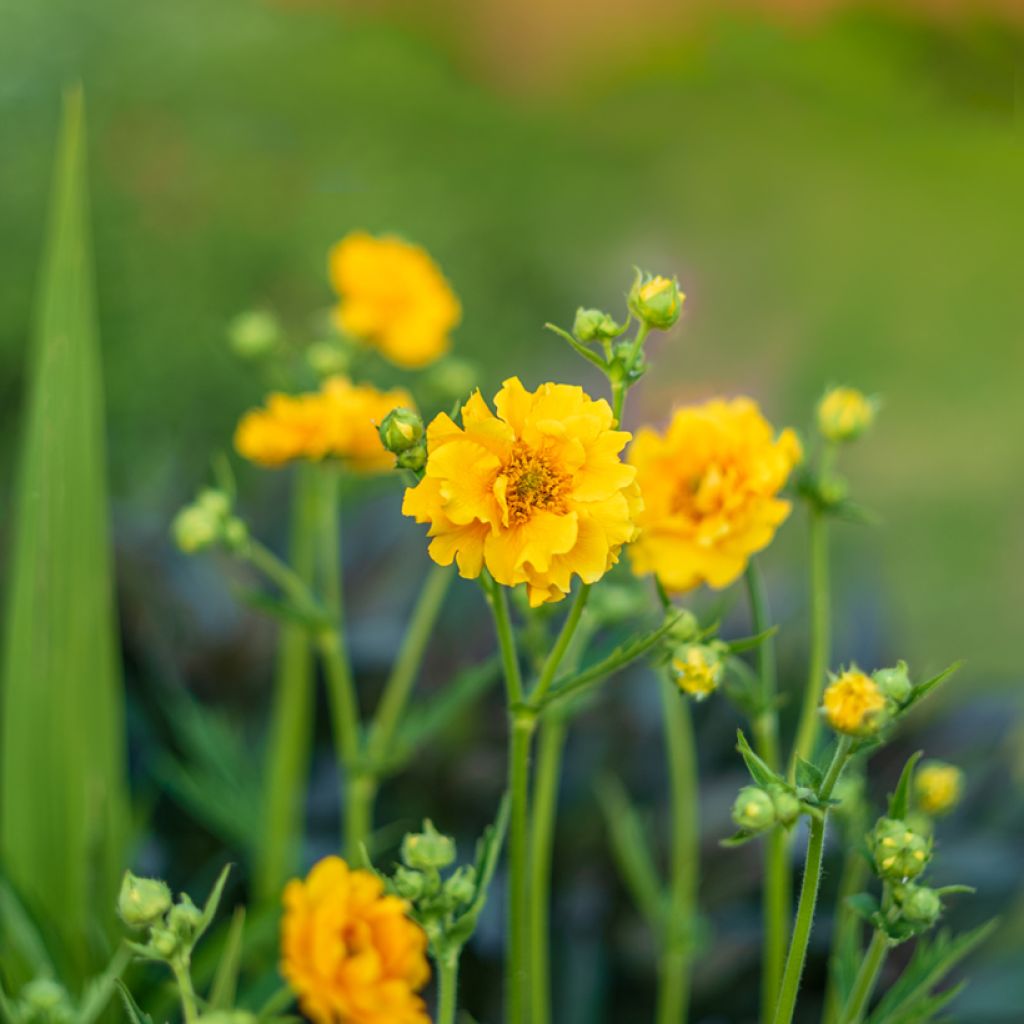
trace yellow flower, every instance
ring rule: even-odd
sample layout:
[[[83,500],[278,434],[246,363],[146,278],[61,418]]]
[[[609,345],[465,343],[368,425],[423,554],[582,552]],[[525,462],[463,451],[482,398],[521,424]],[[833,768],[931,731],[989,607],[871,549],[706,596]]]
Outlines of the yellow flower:
[[[377,429],[380,422],[395,408],[413,406],[412,398],[402,388],[382,392],[369,385],[355,385],[348,378],[337,376],[325,381],[320,391],[293,396],[277,393],[270,395],[264,409],[251,410],[242,417],[235,432],[235,448],[243,457],[267,467],[277,467],[299,458],[314,460],[337,458],[358,472],[387,471],[395,462],[382,445]]]
[[[823,696],[823,713],[830,726],[838,732],[850,735],[864,735],[875,731],[882,722],[887,704],[886,698],[873,679],[855,668],[845,672],[826,689]]]
[[[328,264],[330,281],[340,300],[335,312],[335,321],[343,332],[380,350],[385,357],[403,368],[420,368],[444,355],[450,345],[449,333],[461,320],[460,303],[438,267],[424,249],[394,236],[374,237],[364,232],[353,232],[337,243],[330,251]]]
[[[715,691],[720,684],[724,671],[724,667],[717,651],[706,645],[698,644],[684,644],[674,651],[671,664],[673,676],[677,684],[683,691],[700,701]]]
[[[508,587],[527,583],[531,606],[562,599],[570,590],[573,573],[593,584],[616,562],[621,546],[635,536],[634,517],[640,505],[634,469],[621,463],[620,453],[631,435],[616,430],[608,402],[591,400],[579,387],[548,383],[530,393],[516,377],[506,381],[495,399],[496,417],[476,391],[462,408],[462,427],[445,414],[437,416],[427,429],[428,457],[423,481],[406,492],[402,511],[422,523],[430,523],[430,557],[443,566],[455,561],[462,576],[475,579],[486,568],[497,582]]]
[[[875,415],[875,403],[856,388],[840,387],[828,392],[819,403],[817,413],[819,431],[827,440],[837,443],[853,440],[870,427]]]
[[[431,1024],[423,1000],[416,994],[430,979],[425,953],[428,939],[422,929],[406,916],[407,904],[396,896],[384,895],[382,882],[371,872],[350,869],[343,859],[331,855],[314,866],[306,880],[291,880],[283,893],[284,912],[281,930],[281,973],[296,994],[303,1013],[317,1024]]]
[[[772,428],[751,399],[739,398],[729,401],[719,399],[677,410],[664,435],[648,428],[639,431],[629,453],[629,461],[636,467],[645,509],[638,519],[641,535],[629,551],[635,574],[655,573],[665,588],[682,592],[704,583],[716,588],[725,587],[742,574],[751,555],[767,546],[790,511],[790,503],[776,497],[803,453],[794,432],[785,429],[775,440]]]
[[[914,786],[917,803],[921,810],[931,816],[941,815],[952,809],[959,800],[962,786],[962,772],[956,766],[938,761],[924,763],[916,772]]]

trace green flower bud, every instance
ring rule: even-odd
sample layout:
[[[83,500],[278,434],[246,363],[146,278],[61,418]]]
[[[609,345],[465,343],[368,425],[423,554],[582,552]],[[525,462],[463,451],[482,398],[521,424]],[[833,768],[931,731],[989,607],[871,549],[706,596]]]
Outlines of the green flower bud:
[[[281,330],[279,322],[273,314],[266,311],[253,310],[238,314],[228,325],[228,336],[231,347],[238,356],[248,359],[255,359],[267,353],[277,345],[281,338]]]
[[[840,386],[829,391],[820,401],[817,410],[818,427],[821,434],[828,440],[834,443],[842,443],[854,440],[872,425],[877,409],[877,402],[856,389]]]
[[[172,896],[169,888],[165,882],[154,879],[139,878],[127,870],[123,877],[118,899],[117,912],[123,923],[130,928],[140,928],[150,926],[160,920],[172,904]]]
[[[453,906],[469,903],[476,894],[476,873],[475,868],[469,865],[464,865],[457,869],[444,883],[444,893]]]
[[[761,832],[777,824],[775,805],[770,795],[759,787],[750,785],[741,788],[733,805],[732,818],[739,828],[748,832]]]
[[[899,704],[903,704],[910,696],[913,688],[908,673],[908,667],[905,661],[900,660],[896,667],[877,670],[873,674],[874,681],[883,694]]]
[[[245,548],[249,540],[249,533],[248,528],[244,521],[236,517],[231,517],[225,522],[222,532],[222,538],[225,545],[230,549],[237,552]]]
[[[678,282],[674,278],[670,279],[662,276],[651,276],[638,271],[637,275],[628,297],[628,305],[634,315],[650,327],[665,330],[673,326],[679,318],[686,297],[679,290]]]
[[[416,473],[421,472],[426,465],[427,459],[427,450],[425,445],[419,445],[396,456],[396,467],[400,469],[406,469]]]
[[[668,614],[676,616],[676,620],[666,634],[666,639],[677,644],[686,644],[694,641],[700,632],[700,626],[695,614],[688,609],[674,609]]]
[[[202,912],[197,908],[186,894],[182,894],[178,903],[173,906],[168,915],[167,922],[170,929],[183,939],[187,943],[192,939],[202,920]]]
[[[231,500],[227,494],[220,490],[212,488],[206,488],[201,491],[197,497],[195,504],[210,516],[222,520],[230,514],[231,508]]]
[[[931,839],[911,829],[906,821],[884,817],[878,820],[869,840],[877,872],[880,877],[895,880],[914,878],[924,870],[931,856]]]
[[[773,803],[776,819],[783,825],[788,827],[794,824],[802,812],[802,807],[799,799],[787,788],[780,785],[769,786],[768,792]]]
[[[844,477],[833,473],[829,473],[820,477],[817,481],[817,494],[823,504],[830,507],[838,505],[845,501],[849,493],[849,483]]]
[[[623,328],[608,314],[596,309],[587,309],[580,307],[576,313],[573,329],[574,334],[578,340],[585,342],[611,340],[622,333]]]
[[[306,351],[306,359],[309,366],[319,377],[324,378],[347,373],[350,367],[350,355],[346,350],[333,341],[317,341],[310,345]]]
[[[425,436],[425,427],[422,419],[415,411],[405,408],[398,408],[391,411],[381,423],[378,429],[382,444],[388,451],[398,455],[421,445]]]
[[[907,921],[920,925],[929,926],[935,923],[941,915],[943,908],[939,894],[930,888],[913,884],[894,886],[893,897],[902,915]]]
[[[150,935],[149,946],[157,956],[166,960],[174,956],[180,948],[180,938],[175,932],[160,926],[156,926],[151,929]]]
[[[423,895],[426,885],[424,876],[421,872],[412,870],[399,865],[392,878],[392,883],[395,893],[402,898],[411,901],[415,901]]]
[[[27,983],[21,991],[18,1007],[22,1024],[69,1024],[74,1020],[75,1012],[68,993],[60,983],[48,978],[37,978]]]
[[[190,505],[181,509],[173,520],[171,531],[176,545],[184,554],[193,554],[217,545],[220,538],[220,521],[197,505]]]
[[[455,859],[456,853],[455,844],[452,839],[438,832],[428,818],[424,823],[423,832],[418,834],[406,834],[402,844],[402,859],[408,867],[420,870],[436,870],[449,866]]]

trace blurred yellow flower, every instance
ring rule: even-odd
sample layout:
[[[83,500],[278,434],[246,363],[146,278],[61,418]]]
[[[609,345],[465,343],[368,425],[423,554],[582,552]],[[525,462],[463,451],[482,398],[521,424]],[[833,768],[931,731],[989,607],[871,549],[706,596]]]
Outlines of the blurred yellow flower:
[[[914,780],[914,789],[917,803],[921,810],[927,814],[933,816],[944,814],[953,808],[959,800],[962,787],[962,772],[957,766],[938,761],[925,762],[917,771]]]
[[[397,897],[384,894],[382,881],[369,871],[350,869],[344,860],[332,855],[315,864],[305,881],[294,879],[286,885],[283,896],[284,911],[281,930],[281,973],[297,996],[302,1012],[316,1024],[431,1024],[423,1001],[416,993],[428,983],[430,973],[425,954],[428,939],[422,929],[406,916],[407,903]]]
[[[819,431],[827,440],[837,443],[854,440],[870,427],[875,415],[876,407],[874,402],[857,389],[846,387],[839,387],[829,391],[818,404],[817,415]]]
[[[850,735],[864,735],[875,731],[882,722],[887,704],[885,696],[871,677],[854,668],[843,673],[824,691],[822,708],[824,716],[831,727],[838,732]]]
[[[461,305],[439,268],[424,249],[394,236],[375,237],[364,232],[353,232],[330,249],[328,264],[330,281],[339,298],[334,320],[343,332],[380,350],[383,355],[397,365],[406,368],[421,368],[442,356],[450,346],[449,333],[461,320]]]
[[[462,576],[474,579],[486,568],[497,582],[508,587],[526,582],[531,606],[558,600],[569,593],[573,574],[593,584],[616,562],[621,546],[635,535],[634,517],[641,504],[633,469],[622,462],[620,453],[631,435],[614,429],[613,413],[605,400],[593,401],[579,387],[548,383],[529,393],[517,378],[510,378],[495,396],[496,417],[477,391],[462,408],[462,427],[445,414],[438,415],[427,429],[428,457],[423,481],[406,492],[403,511],[421,523],[430,523],[430,557],[443,566],[455,560]]]
[[[377,430],[379,423],[395,408],[413,406],[411,396],[401,388],[382,392],[369,385],[355,385],[346,377],[336,376],[325,381],[320,391],[293,396],[277,393],[270,395],[265,408],[248,411],[240,420],[235,433],[235,446],[240,455],[263,466],[276,467],[299,458],[314,460],[337,458],[358,472],[379,472],[393,468],[394,460],[382,445]]]
[[[751,399],[741,397],[730,401],[715,399],[702,405],[678,409],[664,435],[648,428],[639,431],[627,457],[636,468],[645,508],[638,518],[641,534],[629,552],[635,574],[655,573],[664,587],[672,591],[684,591],[705,583],[716,588],[725,587],[742,574],[751,555],[767,546],[790,510],[791,503],[776,497],[803,454],[797,436],[788,428],[775,439],[772,428]]]
[[[703,700],[718,688],[724,674],[724,667],[719,652],[705,644],[683,644],[673,652],[671,663],[672,676],[679,687],[686,693],[698,700]]]

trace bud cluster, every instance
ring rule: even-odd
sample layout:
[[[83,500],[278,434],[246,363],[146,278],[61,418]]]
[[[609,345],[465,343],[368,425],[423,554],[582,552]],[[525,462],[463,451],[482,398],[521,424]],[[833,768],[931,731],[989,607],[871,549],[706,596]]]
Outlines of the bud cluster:
[[[733,806],[732,819],[744,834],[752,835],[766,831],[778,824],[788,828],[796,822],[803,810],[801,801],[792,788],[786,785],[773,783],[765,787],[750,785],[743,787],[739,792]]]
[[[241,550],[248,540],[248,530],[244,522],[233,514],[231,498],[222,490],[209,488],[202,490],[194,501],[180,510],[172,523],[172,534],[176,544],[185,554],[193,554],[222,544],[232,550]]]
[[[19,997],[9,1005],[14,1024],[70,1024],[77,1019],[77,1012],[66,989],[59,982],[47,977],[39,977],[27,983],[22,989]]]
[[[922,873],[930,860],[932,852],[932,838],[914,830],[906,820],[884,817],[879,819],[868,839],[877,874],[884,879],[895,882],[902,882],[916,877]]]
[[[427,459],[426,432],[422,418],[414,411],[407,408],[398,408],[391,411],[381,423],[378,429],[381,441],[385,449],[396,456],[396,467],[419,473],[424,469]]]
[[[131,871],[125,871],[118,899],[117,912],[122,922],[133,931],[146,931],[146,943],[132,944],[135,951],[154,959],[170,962],[178,959],[187,960],[204,927],[204,915],[187,894],[182,893],[175,902],[167,884],[160,880],[136,877]]]

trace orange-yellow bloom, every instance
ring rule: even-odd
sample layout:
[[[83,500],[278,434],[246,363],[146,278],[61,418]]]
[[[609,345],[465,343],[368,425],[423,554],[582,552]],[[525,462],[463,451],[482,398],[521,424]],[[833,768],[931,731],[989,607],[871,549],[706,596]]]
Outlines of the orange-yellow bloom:
[[[548,383],[529,393],[517,378],[510,378],[495,397],[496,416],[477,391],[462,408],[462,427],[445,414],[438,415],[427,429],[428,457],[424,479],[405,493],[403,512],[430,526],[430,557],[443,566],[455,561],[462,576],[475,579],[486,568],[497,582],[508,587],[527,583],[531,605],[560,600],[570,591],[573,574],[593,584],[616,562],[622,545],[635,535],[634,517],[641,505],[633,468],[622,463],[620,453],[631,435],[616,429],[611,409],[605,400],[593,401],[579,387]]]
[[[403,388],[382,392],[371,386],[353,384],[348,378],[337,376],[325,381],[320,391],[293,396],[277,393],[270,395],[265,408],[248,411],[241,419],[235,432],[235,448],[244,458],[268,467],[277,467],[299,458],[314,460],[337,458],[358,472],[381,472],[393,467],[394,459],[381,442],[376,428],[387,414],[397,407],[413,407],[412,398]]]
[[[343,859],[331,855],[314,866],[305,881],[292,879],[283,892],[284,913],[281,934],[281,973],[296,994],[303,1013],[317,1024],[431,1024],[423,1001],[417,994],[430,978],[426,957],[427,937],[421,928],[406,916],[407,904],[398,897],[384,894],[382,881],[369,871],[350,869]]]
[[[337,243],[330,251],[328,265],[330,281],[339,298],[334,320],[343,332],[376,348],[396,365],[407,368],[418,368],[433,362],[447,351],[450,345],[449,335],[461,318],[461,305],[439,268],[424,249],[394,236],[375,237],[363,232],[353,232]]]
[[[775,439],[772,428],[751,399],[739,398],[729,401],[716,399],[699,406],[678,409],[664,435],[648,428],[639,431],[629,453],[629,461],[636,467],[645,509],[639,516],[640,538],[629,548],[633,570],[638,575],[654,573],[667,590],[684,591],[705,583],[721,589],[741,575],[751,555],[767,546],[790,510],[790,503],[777,497],[802,454],[799,442],[792,430],[785,430]]]
[[[822,712],[829,725],[838,732],[850,735],[863,735],[873,732],[883,723],[887,706],[887,700],[875,681],[869,676],[854,668],[847,671],[827,687],[823,695]]]

